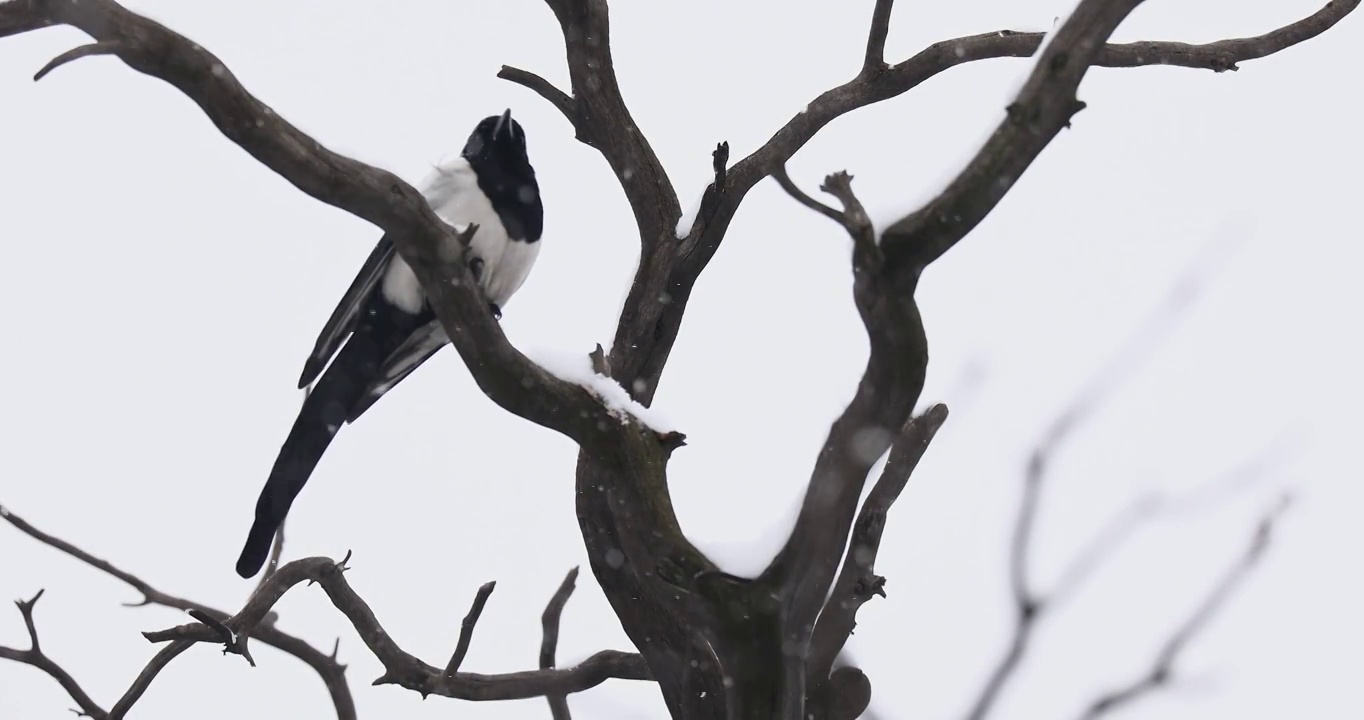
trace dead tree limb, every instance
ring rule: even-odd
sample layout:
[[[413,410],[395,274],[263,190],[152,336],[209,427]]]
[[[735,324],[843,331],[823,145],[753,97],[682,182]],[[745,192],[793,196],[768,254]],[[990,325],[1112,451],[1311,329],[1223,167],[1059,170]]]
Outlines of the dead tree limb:
[[[121,720],[139,699],[162,669],[174,658],[190,647],[193,643],[181,641],[169,644],[160,649],[140,672],[126,691],[107,712],[93,701],[69,673],[53,660],[42,652],[33,614],[34,607],[45,591],[39,590],[32,599],[15,602],[22,616],[30,638],[30,649],[21,651],[13,648],[0,646],[0,658],[12,660],[38,668],[59,682],[80,708],[77,714],[97,720]]]
[[[1039,622],[1068,597],[1109,558],[1124,538],[1156,513],[1162,504],[1150,496],[1137,500],[1081,549],[1051,590],[1045,593],[1035,588],[1030,570],[1031,548],[1044,491],[1057,455],[1080,428],[1090,421],[1117,389],[1150,359],[1204,291],[1215,273],[1229,261],[1235,248],[1224,243],[1207,249],[1173,282],[1162,300],[1125,340],[1121,347],[1055,418],[1031,452],[1024,472],[1023,487],[1010,544],[1008,566],[1009,586],[1014,611],[1013,628],[1005,650],[991,670],[966,715],[967,720],[983,720],[989,716],[1026,657]]]
[[[40,530],[0,504],[0,518],[25,534],[127,584],[142,595],[142,601],[124,604],[130,608],[154,605],[202,613],[224,622],[231,616],[222,610],[162,592],[136,576],[120,569],[107,561],[96,557],[68,542]],[[357,714],[349,684],[345,676],[346,666],[338,662],[335,651],[330,655],[323,653],[304,640],[281,630],[272,622],[260,624],[254,631],[252,637],[257,640],[299,659],[310,667],[322,679],[333,704],[338,720],[356,720]]]
[[[223,622],[231,631],[243,637],[250,637],[267,613],[289,589],[304,581],[320,584],[334,606],[347,618],[361,639],[386,669],[373,685],[394,684],[423,694],[482,701],[519,699],[569,694],[589,689],[611,678],[650,680],[648,670],[638,655],[614,651],[601,651],[571,669],[538,670],[490,675],[462,672],[446,673],[445,669],[430,666],[400,648],[383,627],[369,606],[350,586],[344,575],[346,564],[321,556],[286,562],[248,601],[241,611]],[[215,642],[221,640],[218,631],[199,622],[142,634],[151,642]]]
[[[454,676],[463,662],[471,642],[473,632],[489,597],[495,588],[495,581],[490,581],[479,588],[469,611],[461,624],[461,629],[455,651],[445,669],[445,676]]]
[[[14,661],[30,665],[41,670],[56,680],[78,705],[82,714],[96,720],[105,720],[109,714],[93,701],[74,678],[56,662],[42,652],[33,614],[36,603],[42,596],[45,590],[39,590],[31,599],[15,601],[27,629],[30,645],[29,650],[20,650],[8,647],[0,646],[0,658]]]

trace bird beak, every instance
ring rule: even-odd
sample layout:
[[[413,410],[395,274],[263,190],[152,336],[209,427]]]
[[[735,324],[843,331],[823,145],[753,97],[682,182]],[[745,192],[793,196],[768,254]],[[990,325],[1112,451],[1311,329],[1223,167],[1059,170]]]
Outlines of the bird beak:
[[[509,138],[513,132],[511,122],[511,111],[509,107],[499,118],[495,126],[492,134],[495,139],[498,136],[505,130]]]

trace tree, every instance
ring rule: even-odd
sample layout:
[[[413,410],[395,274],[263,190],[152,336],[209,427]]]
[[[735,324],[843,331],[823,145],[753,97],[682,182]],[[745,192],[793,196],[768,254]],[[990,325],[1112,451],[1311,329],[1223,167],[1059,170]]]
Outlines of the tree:
[[[445,232],[413,190],[396,177],[327,151],[254,100],[212,55],[165,29],[108,3],[11,2],[0,7],[0,36],[64,22],[90,33],[98,42],[59,57],[40,76],[63,62],[94,53],[115,54],[135,69],[168,81],[198,103],[228,137],[304,191],[384,228],[433,294],[442,320],[481,388],[506,410],[572,438],[583,449],[577,470],[578,516],[594,573],[643,658],[607,653],[570,670],[483,680],[428,667],[391,642],[330,560],[297,561],[281,567],[241,613],[231,617],[200,608],[203,623],[153,635],[174,642],[157,658],[163,664],[193,641],[223,639],[241,653],[246,635],[268,642],[275,631],[258,623],[284,590],[304,579],[318,579],[388,669],[384,679],[418,691],[459,697],[558,696],[609,676],[653,676],[676,717],[856,716],[865,699],[866,680],[854,669],[829,674],[858,608],[878,586],[872,568],[878,523],[947,413],[938,405],[912,420],[927,361],[927,343],[913,298],[920,273],[977,225],[1081,107],[1074,92],[1089,67],[1164,64],[1223,71],[1320,34],[1358,4],[1335,2],[1304,20],[1262,37],[1197,46],[1170,43],[1102,44],[1138,2],[1082,2],[1050,41],[1003,123],[955,181],[935,201],[877,233],[852,191],[848,175],[832,174],[824,185],[842,209],[816,202],[785,178],[784,163],[823,126],[848,111],[902,93],[951,66],[977,59],[1033,56],[1044,39],[1033,33],[993,33],[940,43],[893,67],[882,58],[892,3],[878,1],[862,70],[854,80],[819,97],[756,152],[731,166],[725,143],[715,149],[715,175],[694,216],[685,218],[666,174],[625,107],[612,69],[605,2],[548,2],[564,29],[573,93],[569,96],[528,72],[506,67],[501,75],[533,89],[563,111],[581,140],[600,151],[619,177],[640,230],[641,263],[609,353],[594,353],[595,370],[616,380],[641,404],[649,405],[677,335],[693,285],[716,251],[747,192],[771,174],[799,200],[843,225],[853,239],[854,294],[873,350],[858,392],[821,451],[795,531],[768,571],[755,580],[726,576],[685,538],[669,504],[666,467],[682,436],[658,432],[610,407],[588,389],[544,371],[508,343],[456,266],[448,266],[432,250]],[[866,476],[888,449],[892,459],[856,518]],[[148,600],[186,604],[149,592]],[[1021,617],[1035,612],[1022,602]]]

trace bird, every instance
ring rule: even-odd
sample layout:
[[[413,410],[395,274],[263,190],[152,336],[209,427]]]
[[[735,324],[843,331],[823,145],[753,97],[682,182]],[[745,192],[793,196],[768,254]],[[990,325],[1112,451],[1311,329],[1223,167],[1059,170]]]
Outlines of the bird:
[[[253,522],[235,568],[242,578],[251,578],[264,566],[275,533],[341,426],[355,421],[381,397],[449,342],[412,269],[397,255],[391,238],[382,236],[321,331],[297,384],[300,389],[311,387],[257,501]],[[435,165],[422,184],[421,193],[438,217],[456,228],[477,224],[464,257],[495,318],[500,319],[503,307],[525,282],[540,250],[544,211],[535,174],[528,158],[525,132],[508,111],[479,120],[458,157]]]

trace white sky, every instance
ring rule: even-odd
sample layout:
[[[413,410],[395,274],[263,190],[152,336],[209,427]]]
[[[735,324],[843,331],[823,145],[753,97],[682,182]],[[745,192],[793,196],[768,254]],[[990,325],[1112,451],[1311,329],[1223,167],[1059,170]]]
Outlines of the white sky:
[[[1002,647],[1009,619],[1003,562],[1024,457],[1045,425],[1165,294],[1179,272],[1212,242],[1239,241],[1239,251],[1153,359],[1077,437],[1048,490],[1034,564],[1044,587],[1103,522],[1142,492],[1192,490],[1286,438],[1292,452],[1265,481],[1225,503],[1169,518],[1137,536],[1043,634],[997,717],[1071,717],[1098,690],[1131,677],[1243,546],[1256,517],[1284,485],[1301,493],[1261,571],[1186,657],[1187,685],[1126,715],[1133,718],[1359,717],[1364,642],[1359,420],[1359,200],[1364,108],[1352,86],[1364,21],[1354,16],[1321,38],[1228,75],[1169,68],[1091,71],[1079,94],[1089,105],[978,230],[927,273],[919,293],[933,354],[925,400],[953,399],[963,377],[983,369],[985,383],[960,401],[893,514],[878,564],[891,597],[867,605],[851,650],[875,683],[874,706],[888,719],[959,716]],[[181,94],[108,58],[80,60],[34,85],[30,74],[85,36],[63,28],[0,41],[0,233],[7,272],[0,299],[9,312],[0,372],[9,379],[0,426],[0,503],[172,593],[234,611],[253,587],[231,571],[260,487],[299,405],[293,383],[321,325],[377,238],[375,228],[304,196],[225,140]],[[567,84],[558,25],[540,1],[412,3],[145,0],[128,3],[211,49],[267,104],[330,147],[417,180],[482,117],[510,106],[526,128],[546,203],[545,252],[503,322],[519,347],[583,353],[608,340],[638,252],[625,201],[605,163],[536,95],[493,77],[505,62]],[[350,580],[405,649],[436,665],[449,658],[466,607],[480,583],[498,581],[464,668],[484,672],[530,669],[538,656],[540,610],[566,571],[586,560],[572,511],[572,444],[510,416],[485,399],[449,349],[341,434],[290,515],[287,557],[355,552]],[[845,236],[765,182],[752,193],[696,291],[656,404],[690,439],[671,464],[673,495],[686,531],[734,570],[760,566],[775,546],[829,423],[851,395],[866,354],[851,298]],[[613,4],[615,54],[625,95],[688,203],[706,182],[713,143],[726,138],[741,158],[820,91],[855,73],[872,4],[619,0]],[[872,212],[885,218],[936,192],[995,124],[1028,62],[1002,59],[953,70],[907,95],[836,121],[792,162],[792,175],[812,192],[825,172],[847,168]],[[120,608],[133,591],[9,529],[0,528],[0,597],[20,598],[47,587],[38,615],[44,646],[107,708],[155,650],[136,633],[183,622],[173,610]],[[302,663],[261,646],[256,669],[205,644],[176,660],[134,710],[137,718],[327,717],[331,710],[320,683]],[[546,718],[544,702],[469,704],[367,685],[381,670],[319,590],[297,588],[279,606],[282,627],[327,648],[338,634],[362,718]],[[1205,41],[1262,32],[1313,12],[1320,0],[1147,2],[1117,37]],[[939,38],[998,29],[1046,29],[1069,0],[904,1],[897,7],[887,53],[896,60]],[[629,644],[587,571],[564,616],[561,662]],[[0,718],[65,718],[72,701],[34,668],[0,664]],[[652,686],[615,681],[569,701],[581,718],[663,718],[663,706]],[[0,644],[25,644],[19,613],[0,608]]]

